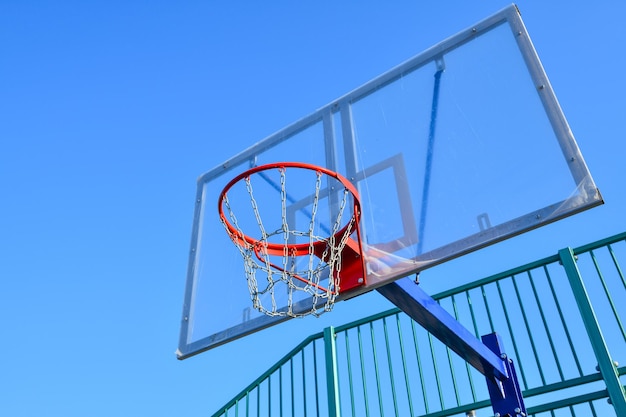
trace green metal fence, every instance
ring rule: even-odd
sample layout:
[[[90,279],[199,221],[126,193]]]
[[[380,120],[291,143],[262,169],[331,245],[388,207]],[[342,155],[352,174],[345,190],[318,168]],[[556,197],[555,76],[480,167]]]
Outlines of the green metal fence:
[[[626,416],[625,366],[620,366],[615,360],[626,360],[626,330],[622,318],[626,316],[626,279],[621,265],[626,265],[626,232],[576,249],[563,249],[553,256],[435,295],[436,300],[477,336],[497,331],[504,342],[506,351],[515,363],[529,414],[536,416]],[[400,311],[395,309],[310,336],[214,414],[214,416],[415,416],[434,417],[475,415],[479,417],[493,415],[484,377]]]

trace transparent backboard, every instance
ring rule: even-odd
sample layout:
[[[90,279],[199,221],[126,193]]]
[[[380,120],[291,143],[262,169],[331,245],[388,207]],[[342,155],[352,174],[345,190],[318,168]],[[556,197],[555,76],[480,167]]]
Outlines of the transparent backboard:
[[[240,252],[225,231],[217,212],[219,193],[232,178],[254,166],[283,161],[293,161],[318,165],[340,173],[354,184],[361,198],[361,232],[366,269],[364,284],[342,298],[349,298],[424,269],[602,203],[602,199],[592,179],[515,6],[511,6],[449,38],[241,152],[199,177],[178,356],[180,360],[283,321],[285,317],[268,317],[253,309]],[[297,198],[290,198],[288,212],[307,213],[301,202],[313,191],[311,183],[289,183]],[[281,191],[268,182],[255,197],[258,203],[269,207],[281,199]],[[250,204],[249,197],[243,193],[235,203]]]

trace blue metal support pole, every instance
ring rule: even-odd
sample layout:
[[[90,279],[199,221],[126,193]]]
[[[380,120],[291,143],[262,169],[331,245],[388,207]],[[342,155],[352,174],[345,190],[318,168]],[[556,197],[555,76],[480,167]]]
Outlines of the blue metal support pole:
[[[508,416],[523,417],[528,415],[524,404],[520,386],[514,366],[513,361],[506,356],[501,347],[502,345],[500,338],[495,332],[491,334],[482,336],[483,343],[491,349],[494,353],[502,358],[509,374],[509,378],[503,380],[499,380],[487,377],[487,383],[493,411],[495,416]]]
[[[481,342],[477,338],[425,292],[411,278],[404,278],[381,287],[376,290],[403,311],[419,324],[484,375],[488,377],[494,377],[501,380],[508,378],[506,367],[502,359]]]
[[[483,336],[483,343],[479,340],[431,297],[420,288],[418,284],[409,278],[404,278],[381,287],[376,290],[399,308],[429,332],[470,364],[487,378],[491,400],[494,411],[502,416],[525,416],[526,412],[517,378],[512,361],[507,358],[500,349],[501,344],[496,334]]]

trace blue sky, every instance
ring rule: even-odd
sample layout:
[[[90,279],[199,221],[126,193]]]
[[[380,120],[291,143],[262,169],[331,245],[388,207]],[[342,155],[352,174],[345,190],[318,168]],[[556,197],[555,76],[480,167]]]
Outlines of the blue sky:
[[[14,416],[133,416],[208,415],[309,334],[391,307],[375,293],[338,307],[336,313],[319,319],[293,321],[181,362],[175,359],[197,177],[234,154],[430,46],[508,5],[499,1],[464,2],[447,1],[424,5],[410,1],[384,2],[187,2],[183,5],[163,1],[95,2],[6,1],[0,2],[0,190],[3,196],[0,220],[0,308],[4,330],[0,414]],[[623,156],[626,150],[622,126],[626,94],[624,45],[626,4],[619,1],[577,2],[527,2],[518,2],[524,20],[591,171],[605,199],[606,205],[437,268],[423,286],[432,293],[450,285],[449,277],[472,268],[471,276],[480,277],[626,230],[626,200]]]

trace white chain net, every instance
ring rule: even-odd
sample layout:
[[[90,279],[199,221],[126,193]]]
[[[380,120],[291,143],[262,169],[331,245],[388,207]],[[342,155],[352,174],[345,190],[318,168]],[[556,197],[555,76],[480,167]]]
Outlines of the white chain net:
[[[320,204],[323,174],[316,171],[315,189],[311,197],[308,227],[303,230],[295,230],[290,227],[287,207],[290,201],[286,188],[286,168],[276,168],[280,173],[278,188],[280,192],[281,225],[275,230],[268,231],[264,226],[253,188],[250,175],[244,179],[252,210],[260,235],[255,244],[248,243],[244,238],[245,234],[240,226],[227,194],[223,195],[222,204],[234,231],[228,228],[223,218],[222,220],[227,232],[242,256],[253,308],[269,316],[280,316],[299,317],[309,315],[317,316],[332,309],[340,288],[339,274],[341,267],[341,256],[349,237],[355,230],[355,216],[350,212],[350,217],[342,227],[342,220],[350,194],[346,188],[338,192],[337,208],[329,235],[320,237],[320,228],[316,224]],[[307,242],[308,250],[295,255],[293,248],[293,241]],[[267,250],[270,241],[275,248],[277,241],[281,242],[282,250],[277,253],[276,249]],[[322,192],[327,198],[329,192]]]

